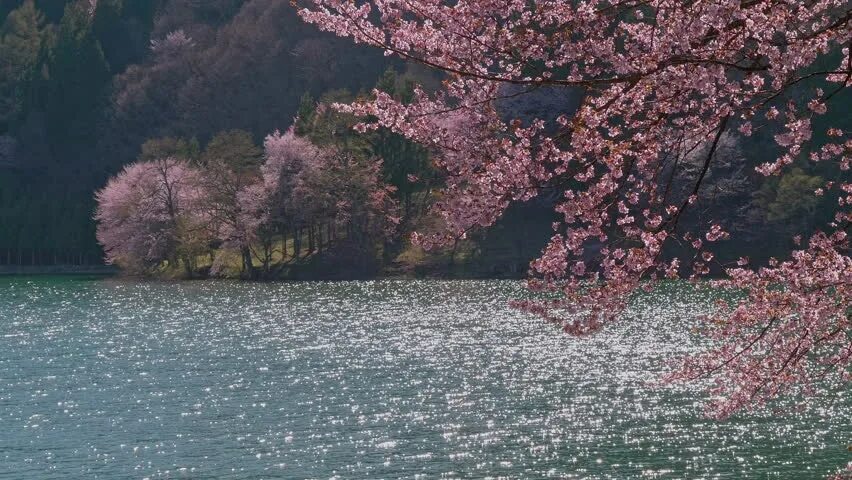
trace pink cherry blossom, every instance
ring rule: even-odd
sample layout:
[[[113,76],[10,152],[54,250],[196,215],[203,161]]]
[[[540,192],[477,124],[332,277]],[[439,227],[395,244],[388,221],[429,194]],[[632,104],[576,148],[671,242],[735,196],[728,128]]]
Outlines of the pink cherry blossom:
[[[125,167],[121,173],[109,181],[105,187],[96,194],[98,205],[95,218],[98,222],[97,237],[105,250],[107,263],[117,264],[131,271],[142,272],[168,260],[177,260],[177,251],[201,231],[205,220],[198,215],[198,202],[203,194],[199,186],[198,172],[182,160],[172,157],[168,157],[149,162],[138,162]]]
[[[447,78],[435,93],[416,88],[412,101],[403,103],[377,90],[373,99],[334,107],[364,117],[361,129],[387,128],[431,149],[449,181],[435,209],[444,220],[444,231],[415,234],[414,239],[426,248],[455,241],[471,229],[491,226],[511,204],[544,195],[559,199],[553,209],[561,220],[540,258],[532,262],[530,288],[562,294],[558,299],[515,303],[579,335],[594,332],[616,319],[632,294],[662,277],[697,279],[714,272],[712,253],[703,250],[729,238],[723,218],[689,224],[687,217],[700,214],[706,200],[702,189],[719,162],[717,152],[730,139],[769,131],[777,146],[752,164],[761,175],[778,175],[809,151],[847,185],[852,145],[848,131],[830,126],[828,143],[817,144],[814,118],[837,108],[837,92],[852,85],[850,10],[847,3],[836,0],[769,2],[758,0],[675,2],[612,2],[608,0],[462,1],[406,0],[301,0],[300,16],[320,28],[445,72]],[[805,246],[763,268],[743,262],[716,286],[741,290],[748,297],[710,317],[706,333],[720,343],[711,353],[687,359],[671,379],[686,380],[704,375],[716,380],[711,412],[720,416],[765,403],[780,394],[810,393],[813,383],[828,376],[848,381],[852,349],[849,307],[852,302],[852,268],[849,255],[852,193],[841,190],[834,222],[816,233],[805,232]],[[502,101],[546,88],[574,89],[582,99],[578,108],[550,120],[539,118],[521,120],[501,109]],[[808,87],[810,81],[828,82],[825,91]],[[666,254],[671,247],[689,251],[672,258]]]

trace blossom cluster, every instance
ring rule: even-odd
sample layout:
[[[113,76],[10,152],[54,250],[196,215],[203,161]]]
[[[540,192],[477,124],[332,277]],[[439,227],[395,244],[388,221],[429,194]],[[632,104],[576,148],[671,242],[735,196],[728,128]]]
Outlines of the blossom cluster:
[[[713,334],[724,346],[709,355],[688,360],[676,379],[691,378],[702,371],[721,382],[715,392],[725,398],[710,405],[720,417],[793,390],[806,391],[816,376],[835,375],[848,380],[850,365],[850,222],[849,171],[852,142],[848,131],[833,127],[816,135],[817,118],[827,113],[840,92],[852,86],[852,12],[845,1],[698,0],[694,2],[585,0],[490,1],[380,0],[303,0],[299,15],[323,29],[447,73],[438,91],[415,90],[413,101],[403,103],[377,90],[373,99],[336,107],[366,118],[360,129],[388,128],[430,148],[449,179],[436,209],[446,224],[442,231],[415,235],[415,239],[427,248],[453,241],[472,229],[492,225],[510,204],[557,192],[560,198],[554,208],[560,219],[542,256],[531,264],[531,288],[561,295],[555,300],[518,302],[518,306],[558,323],[569,333],[588,334],[615,320],[633,293],[666,278],[696,279],[715,273],[728,273],[727,286],[748,291],[748,300],[712,317]],[[842,192],[835,220],[787,260],[764,269],[752,269],[746,263],[728,270],[715,259],[714,246],[730,237],[722,218],[689,223],[684,219],[702,208],[705,181],[719,163],[719,149],[726,139],[749,137],[757,131],[773,132],[776,149],[752,166],[760,175],[776,175],[802,157],[836,167],[840,180],[821,189]],[[555,87],[574,88],[583,92],[580,107],[550,121],[543,117],[524,121],[500,111],[500,100]]]

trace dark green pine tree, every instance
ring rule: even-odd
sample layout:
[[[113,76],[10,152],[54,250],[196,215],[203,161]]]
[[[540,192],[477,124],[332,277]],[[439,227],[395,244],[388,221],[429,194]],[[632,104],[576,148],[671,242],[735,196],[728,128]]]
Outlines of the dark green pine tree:
[[[299,107],[297,111],[297,120],[295,126],[296,133],[299,135],[306,135],[310,130],[314,124],[316,113],[316,101],[309,92],[305,92],[301,97]]]
[[[199,143],[195,138],[188,140],[181,138],[167,137],[146,140],[140,147],[141,151],[137,159],[142,162],[151,161],[161,158],[172,156],[178,157],[195,163],[199,161],[201,156],[201,149]]]
[[[426,150],[420,146],[387,129],[380,129],[370,135],[373,154],[383,159],[383,168],[386,182],[396,187],[405,217],[410,217],[412,196],[429,179],[434,175]],[[413,87],[411,82],[401,82],[395,69],[389,68],[378,81],[375,88],[380,91],[384,92],[403,102],[410,101],[413,96]],[[411,182],[412,178],[417,178],[419,182]]]
[[[393,96],[396,94],[397,87],[398,75],[396,71],[392,68],[388,68],[379,79],[376,84],[375,88],[380,91],[387,93]]]
[[[93,21],[93,31],[100,44],[110,68],[113,73],[119,73],[124,71],[128,65],[141,61],[148,51],[150,46],[149,39],[158,2],[154,1],[118,0],[98,0]]]
[[[36,8],[33,0],[25,0],[23,4],[8,15],[0,26],[0,134],[10,130],[20,117],[24,108],[26,95],[46,37],[45,22],[43,14]]]
[[[93,32],[93,23],[88,1],[83,0],[67,6],[58,31],[56,43],[49,56],[47,70],[45,108],[47,116],[47,130],[54,157],[58,159],[69,156],[79,156],[94,144],[101,110],[108,97],[107,89],[110,79],[110,70],[99,42]]]
[[[234,172],[240,173],[256,171],[262,162],[264,151],[255,145],[251,133],[241,130],[229,130],[217,133],[209,142],[201,158],[205,166],[216,162],[220,162],[229,169]]]
[[[48,22],[58,24],[61,20],[65,12],[66,7],[71,4],[75,3],[76,0],[35,0],[36,7],[45,14]]]

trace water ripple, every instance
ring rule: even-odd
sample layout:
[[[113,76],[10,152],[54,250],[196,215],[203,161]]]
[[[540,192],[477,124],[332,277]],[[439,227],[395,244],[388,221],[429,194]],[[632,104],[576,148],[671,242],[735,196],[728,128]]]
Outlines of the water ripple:
[[[394,281],[257,284],[229,282],[173,283],[0,278],[0,477],[28,479],[110,478],[817,478],[850,460],[845,448],[852,440],[849,398],[842,393],[823,398],[809,411],[773,416],[756,412],[719,423],[700,417],[701,394],[687,388],[661,388],[649,384],[663,368],[663,359],[701,347],[688,333],[690,323],[713,299],[677,286],[635,301],[619,325],[589,339],[566,338],[538,320],[509,309],[506,301],[524,294],[517,283],[496,281]]]

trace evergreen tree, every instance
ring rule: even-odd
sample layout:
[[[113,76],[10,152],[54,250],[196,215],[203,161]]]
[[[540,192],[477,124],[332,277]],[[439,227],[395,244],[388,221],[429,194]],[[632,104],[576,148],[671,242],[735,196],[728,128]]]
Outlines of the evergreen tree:
[[[200,158],[200,145],[196,139],[186,140],[181,138],[169,137],[151,139],[142,144],[138,161],[143,162],[153,161],[162,158],[173,156],[192,162],[194,162]]]
[[[299,107],[297,111],[297,120],[295,124],[296,134],[303,135],[307,134],[314,122],[316,115],[316,102],[312,95],[308,92],[306,92],[301,96]]]
[[[426,149],[387,129],[379,129],[370,136],[373,154],[383,159],[383,169],[386,182],[396,187],[402,206],[405,219],[411,216],[412,196],[433,173]],[[397,73],[393,68],[389,68],[378,81],[375,88],[405,103],[409,101],[413,95],[413,83],[409,80],[401,81]],[[419,184],[411,180],[420,180]]]
[[[59,23],[63,17],[67,6],[74,3],[76,0],[35,0],[36,7],[45,14],[46,18],[49,23]]]
[[[106,88],[110,79],[110,72],[100,44],[93,33],[91,16],[88,9],[89,1],[82,1],[67,6],[59,28],[56,44],[51,52],[48,64],[48,76],[45,108],[48,118],[47,130],[54,154],[57,158],[70,154],[80,154],[87,147],[94,144],[95,132],[103,102],[107,98]]]
[[[45,36],[45,24],[44,15],[36,8],[33,0],[25,0],[23,4],[8,15],[0,28],[0,133],[7,131],[22,113],[24,102],[24,94],[30,81],[38,60]]]
[[[256,146],[250,133],[242,130],[228,130],[216,134],[209,142],[202,157],[202,162],[208,165],[217,162],[234,172],[245,172],[257,170],[262,160],[262,150]]]
[[[149,50],[150,43],[149,39],[153,24],[155,10],[158,2],[152,1],[99,0],[94,13],[93,26],[93,31],[101,46],[111,71],[115,73],[123,72],[129,64],[140,62]]]

